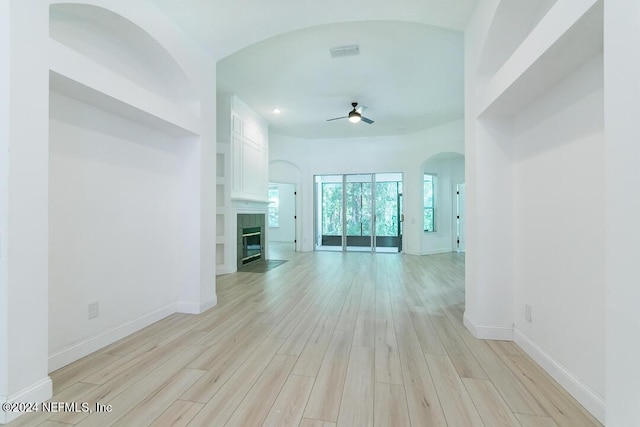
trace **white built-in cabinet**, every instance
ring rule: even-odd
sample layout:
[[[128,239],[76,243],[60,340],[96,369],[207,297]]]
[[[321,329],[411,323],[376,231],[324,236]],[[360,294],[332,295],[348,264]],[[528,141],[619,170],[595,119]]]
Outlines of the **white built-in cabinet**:
[[[235,95],[219,94],[217,102],[217,187],[217,212],[216,216],[217,234],[217,274],[231,273],[236,270],[236,216],[239,211],[245,213],[266,211],[268,200],[268,123]]]

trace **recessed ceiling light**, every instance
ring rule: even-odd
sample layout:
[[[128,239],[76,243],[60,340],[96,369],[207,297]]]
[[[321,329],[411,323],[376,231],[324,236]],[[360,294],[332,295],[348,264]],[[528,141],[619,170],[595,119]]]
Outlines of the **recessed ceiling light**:
[[[274,114],[280,114],[281,112],[282,111],[278,108],[274,108],[273,111]]]

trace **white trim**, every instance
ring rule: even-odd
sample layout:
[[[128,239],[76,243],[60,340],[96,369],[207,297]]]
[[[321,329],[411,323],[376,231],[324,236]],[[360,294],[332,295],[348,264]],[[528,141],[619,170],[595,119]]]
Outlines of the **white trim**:
[[[177,312],[179,313],[190,314],[199,314],[201,313],[201,309],[200,304],[192,302],[179,302],[181,301],[177,302]]]
[[[211,300],[204,302],[200,304],[200,313],[203,313],[208,310],[216,306],[217,304],[217,293]]]
[[[202,303],[180,302],[177,303],[177,312],[187,314],[193,314],[197,315],[202,313],[217,305],[217,295],[212,300]]]
[[[237,268],[235,269],[230,266],[224,265],[219,263],[216,267],[216,276],[234,273],[235,272],[237,271]]]
[[[454,252],[450,246],[446,246],[448,247],[444,247],[428,250],[430,251],[424,251],[419,254],[419,255],[423,256],[428,255],[433,255],[437,254],[450,253]]]
[[[479,339],[483,339],[507,341],[513,341],[513,325],[479,325],[470,320],[465,310],[463,317],[463,323],[467,329],[471,332],[473,336]]]
[[[34,402],[41,403],[51,398],[53,389],[51,380],[48,376],[43,379],[25,388],[18,392],[6,397],[0,395],[0,405],[8,402],[23,403],[27,402],[34,403]],[[19,417],[23,413],[15,412],[6,412],[0,409],[0,424],[6,424]]]
[[[177,312],[177,303],[173,303],[168,305],[134,320],[101,333],[74,344],[56,353],[49,356],[49,373],[77,360],[129,335],[166,317]]]
[[[588,411],[603,424],[605,423],[605,405],[604,398],[599,395],[568,370],[564,366],[554,359],[524,334],[521,330],[514,329],[514,342],[518,345],[537,363],[552,377]]]
[[[456,252],[454,251],[449,247],[450,248],[442,249],[437,249],[424,252],[422,251],[403,251],[403,253],[408,255],[423,256],[434,255],[446,253],[452,253]],[[403,240],[403,246],[404,244],[404,238]]]

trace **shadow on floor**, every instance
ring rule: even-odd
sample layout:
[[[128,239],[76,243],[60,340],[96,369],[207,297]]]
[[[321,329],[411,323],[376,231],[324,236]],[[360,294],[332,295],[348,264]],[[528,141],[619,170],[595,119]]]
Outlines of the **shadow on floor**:
[[[273,269],[287,262],[287,260],[258,260],[245,265],[238,269],[239,272],[264,273]]]

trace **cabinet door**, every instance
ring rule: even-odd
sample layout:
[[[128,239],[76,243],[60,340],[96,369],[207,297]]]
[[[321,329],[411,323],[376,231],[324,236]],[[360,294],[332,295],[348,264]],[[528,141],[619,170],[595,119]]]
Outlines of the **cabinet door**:
[[[243,191],[243,170],[243,143],[242,139],[234,135],[232,138],[232,157],[233,167],[232,188],[231,186],[233,192],[242,193]]]

